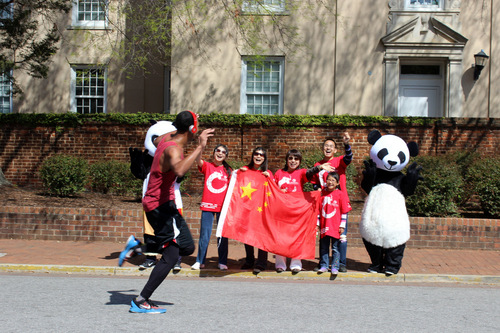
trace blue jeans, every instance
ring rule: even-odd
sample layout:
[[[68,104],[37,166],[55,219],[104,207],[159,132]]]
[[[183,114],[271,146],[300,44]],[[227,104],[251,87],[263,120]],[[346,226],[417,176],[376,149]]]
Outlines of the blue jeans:
[[[198,252],[196,262],[199,262],[200,264],[204,264],[206,259],[206,255],[211,236],[213,225],[214,218],[216,215],[216,221],[218,224],[220,213],[211,212],[207,211],[202,211],[201,223],[200,230],[200,236],[198,244]],[[228,239],[224,237],[218,239],[218,248],[219,264],[227,265],[228,247]]]
[[[325,236],[320,239],[320,263],[319,261],[320,268],[328,268],[330,263],[330,259],[329,252],[330,244],[331,242],[332,255],[332,259],[331,263],[332,269],[339,270],[339,264],[340,254],[338,250],[338,243],[340,243],[340,240],[329,236]]]
[[[346,267],[346,262],[347,242],[347,237],[344,242],[339,241],[337,246],[340,256],[340,266],[342,266]],[[347,235],[348,223],[348,214],[344,214],[346,215],[346,222],[344,232],[340,235]]]

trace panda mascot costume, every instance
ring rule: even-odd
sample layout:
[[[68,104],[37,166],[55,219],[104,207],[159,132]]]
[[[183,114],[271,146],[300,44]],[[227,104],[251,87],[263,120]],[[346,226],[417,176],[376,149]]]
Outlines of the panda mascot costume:
[[[421,168],[415,163],[409,166],[406,175],[401,172],[408,163],[411,156],[418,156],[418,145],[414,142],[405,143],[400,137],[393,135],[381,135],[379,131],[373,129],[368,136],[368,141],[372,146],[370,152],[370,160],[364,162],[365,167],[361,187],[368,195],[363,209],[359,228],[366,249],[371,259],[371,264],[368,270],[371,273],[384,273],[389,276],[398,273],[401,266],[406,243],[410,237],[410,224],[405,202],[405,198],[413,194],[419,180],[423,179],[420,175]]]

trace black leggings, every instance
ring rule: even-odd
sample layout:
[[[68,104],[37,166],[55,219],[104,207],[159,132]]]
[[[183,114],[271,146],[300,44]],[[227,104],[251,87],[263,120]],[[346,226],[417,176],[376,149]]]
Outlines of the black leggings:
[[[155,266],[151,273],[147,283],[141,292],[140,295],[146,299],[149,299],[153,293],[157,288],[164,280],[168,275],[170,271],[173,267],[177,261],[179,256],[179,248],[176,244],[172,243],[164,249],[162,253],[162,256]]]
[[[370,265],[369,269],[374,270],[381,273],[385,272],[389,272],[394,274],[398,273],[401,267],[406,243],[392,248],[383,248],[379,246],[373,244],[369,242],[363,238],[363,242],[372,262],[372,265]]]

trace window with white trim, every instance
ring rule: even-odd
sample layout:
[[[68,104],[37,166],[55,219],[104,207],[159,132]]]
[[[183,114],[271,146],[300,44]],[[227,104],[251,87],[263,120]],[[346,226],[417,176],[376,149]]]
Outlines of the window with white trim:
[[[261,14],[270,13],[280,13],[285,12],[286,8],[286,0],[244,0],[242,4],[242,11],[245,13],[257,13]]]
[[[439,10],[443,9],[443,6],[444,0],[405,0],[405,9],[412,10]]]
[[[70,108],[72,112],[76,112],[81,114],[98,113],[106,113],[107,78],[107,71],[105,67],[76,66],[71,69],[71,104]]]
[[[9,75],[4,72],[3,72],[1,73],[0,74],[0,113],[12,113],[12,86],[11,82],[9,78]]]
[[[444,68],[444,64],[440,64],[436,62],[422,62],[403,60],[400,63],[399,89],[398,98],[398,116],[435,117],[442,117],[444,104]]]
[[[72,17],[72,24],[73,26],[89,28],[105,28],[107,25],[108,0],[73,0]]]
[[[240,113],[245,114],[259,114],[268,115],[283,114],[283,93],[284,71],[284,57],[274,57],[261,60],[242,59]]]

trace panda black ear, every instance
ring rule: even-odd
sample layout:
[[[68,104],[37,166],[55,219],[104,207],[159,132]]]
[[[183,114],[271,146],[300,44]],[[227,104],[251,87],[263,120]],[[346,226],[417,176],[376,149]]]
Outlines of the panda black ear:
[[[151,125],[153,125],[157,123],[157,121],[153,119],[150,119],[149,121]]]
[[[368,135],[368,142],[372,145],[374,145],[377,140],[382,136],[378,130],[372,130]]]
[[[414,157],[418,155],[419,153],[419,148],[417,143],[412,141],[407,144],[410,154],[410,156]]]

